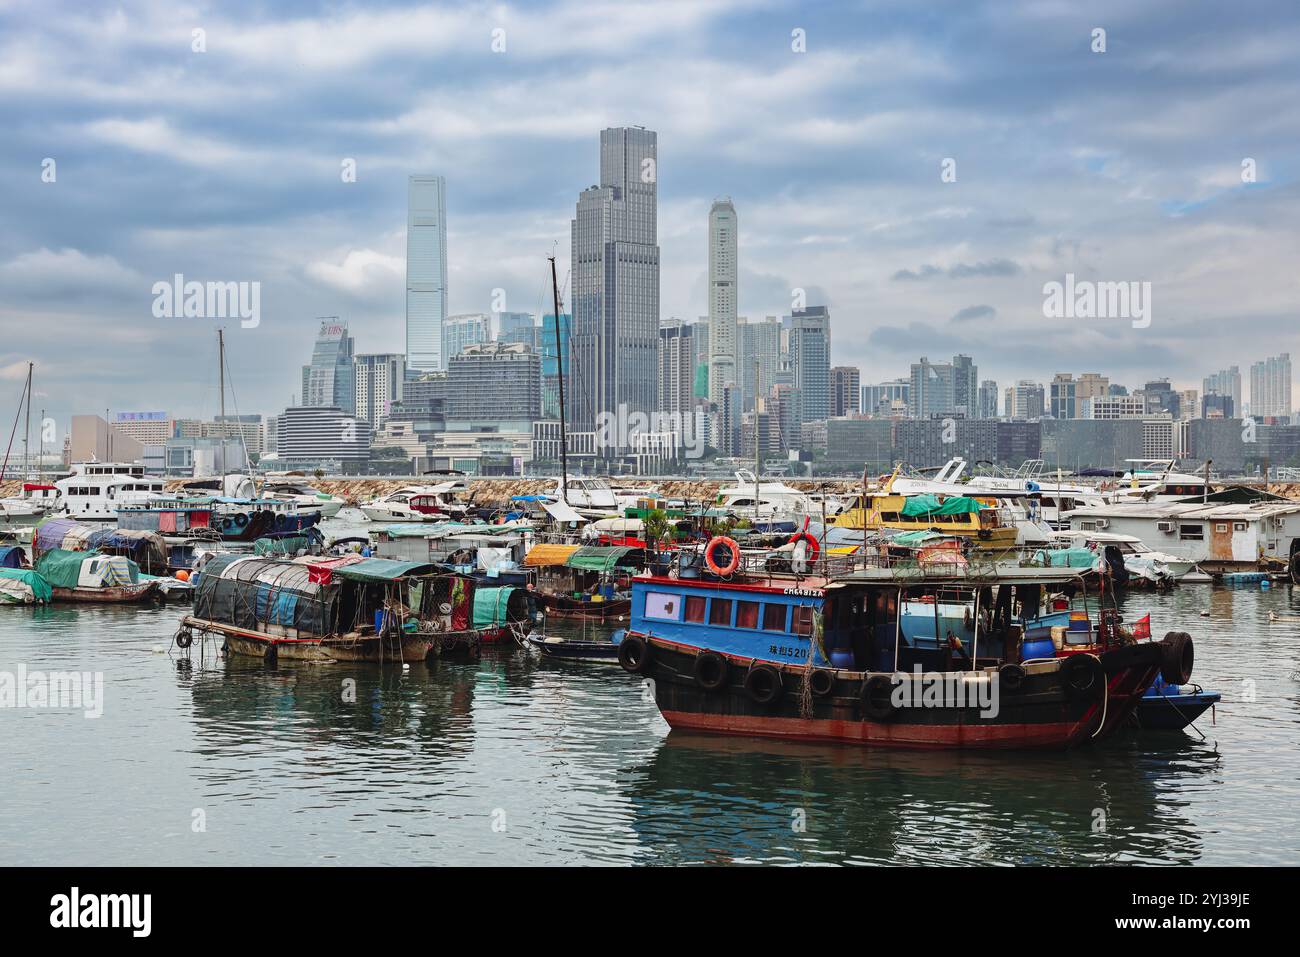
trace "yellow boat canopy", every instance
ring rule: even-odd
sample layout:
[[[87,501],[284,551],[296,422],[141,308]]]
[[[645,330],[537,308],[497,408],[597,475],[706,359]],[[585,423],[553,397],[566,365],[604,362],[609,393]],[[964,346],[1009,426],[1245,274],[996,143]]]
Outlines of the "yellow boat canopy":
[[[570,556],[579,549],[579,545],[540,543],[535,545],[526,555],[524,563],[526,567],[548,567],[565,565]]]

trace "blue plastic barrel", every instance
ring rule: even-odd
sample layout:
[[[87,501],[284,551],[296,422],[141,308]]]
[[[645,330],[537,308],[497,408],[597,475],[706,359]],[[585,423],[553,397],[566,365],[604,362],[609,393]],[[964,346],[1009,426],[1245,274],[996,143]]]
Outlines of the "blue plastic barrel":
[[[383,609],[375,610],[374,617],[374,625],[376,633],[382,633],[384,623],[385,613]]]
[[[1024,641],[1022,645],[1022,661],[1030,659],[1045,658],[1054,658],[1056,653],[1055,646],[1052,640],[1049,638]]]
[[[830,653],[830,662],[833,668],[840,669],[852,670],[854,666],[854,655],[851,649],[832,649]],[[891,656],[891,670],[892,668],[892,654]]]

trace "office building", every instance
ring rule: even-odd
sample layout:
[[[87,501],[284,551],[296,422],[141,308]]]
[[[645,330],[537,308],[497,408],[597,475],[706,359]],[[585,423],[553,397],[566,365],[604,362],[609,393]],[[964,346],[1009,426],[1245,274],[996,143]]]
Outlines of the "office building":
[[[355,413],[354,339],[349,336],[347,323],[335,317],[325,317],[321,322],[310,363],[302,367],[302,380],[301,405],[307,407],[336,407],[350,415]]]
[[[408,182],[407,256],[406,269],[406,352],[408,369],[418,372],[443,370],[442,325],[447,315],[446,193],[444,178],[436,175],[411,175]]]

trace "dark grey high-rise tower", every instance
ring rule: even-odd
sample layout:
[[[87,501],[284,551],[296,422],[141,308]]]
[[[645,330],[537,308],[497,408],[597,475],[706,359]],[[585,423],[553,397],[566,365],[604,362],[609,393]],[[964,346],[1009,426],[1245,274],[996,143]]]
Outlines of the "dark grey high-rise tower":
[[[630,412],[653,413],[657,407],[659,329],[659,248],[657,244],[657,133],[640,127],[605,129],[600,136],[600,184],[580,193],[572,226],[572,271],[573,353],[567,375],[571,424],[578,430],[593,429],[601,415],[617,416],[622,405]]]

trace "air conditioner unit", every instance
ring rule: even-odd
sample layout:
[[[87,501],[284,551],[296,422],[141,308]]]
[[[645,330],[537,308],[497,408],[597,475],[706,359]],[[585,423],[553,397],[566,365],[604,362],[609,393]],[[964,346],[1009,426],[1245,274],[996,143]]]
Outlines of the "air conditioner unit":
[[[1110,523],[1108,519],[1101,518],[1095,520],[1094,526],[1096,530],[1103,530],[1109,527]]]
[[[1164,533],[1173,533],[1175,529],[1175,524],[1171,521],[1158,521],[1156,525],[1157,530]]]

